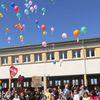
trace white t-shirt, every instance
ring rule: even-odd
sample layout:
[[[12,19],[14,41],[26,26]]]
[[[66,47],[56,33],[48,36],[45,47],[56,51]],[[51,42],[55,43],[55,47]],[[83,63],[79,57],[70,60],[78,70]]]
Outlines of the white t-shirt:
[[[13,98],[13,100],[21,100],[18,98]]]
[[[79,94],[75,94],[73,100],[80,100],[80,98]]]

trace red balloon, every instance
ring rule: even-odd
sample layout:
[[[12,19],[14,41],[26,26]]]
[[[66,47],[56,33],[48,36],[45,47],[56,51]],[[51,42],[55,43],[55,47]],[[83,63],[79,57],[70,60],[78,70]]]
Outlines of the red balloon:
[[[42,25],[41,28],[42,30],[46,30],[46,25]]]
[[[18,14],[19,11],[19,7],[17,6],[15,6],[14,9]]]
[[[23,25],[21,28],[20,26],[20,30],[23,31],[24,29]]]

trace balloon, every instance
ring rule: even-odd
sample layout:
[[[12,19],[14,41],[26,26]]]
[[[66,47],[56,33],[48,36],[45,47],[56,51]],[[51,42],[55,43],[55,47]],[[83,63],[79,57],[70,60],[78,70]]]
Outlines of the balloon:
[[[37,20],[35,20],[35,24],[38,24],[40,22]]]
[[[20,13],[16,13],[17,18],[20,19],[21,15]]]
[[[25,9],[24,12],[26,15],[29,15],[29,10],[27,9]]]
[[[42,8],[42,12],[46,12],[46,9],[44,8]]]
[[[42,25],[41,28],[42,30],[46,30],[46,25]]]
[[[43,41],[42,44],[43,47],[47,47],[47,45],[46,41]]]
[[[15,6],[14,9],[16,12],[19,12],[19,7],[17,6]]]
[[[0,86],[0,90],[2,90],[2,86]]]
[[[23,31],[24,29],[23,25],[22,27],[21,25],[20,30]]]
[[[31,0],[28,2],[30,6],[32,5],[32,1]]]
[[[4,17],[2,13],[0,13],[0,18],[3,18]]]
[[[38,7],[35,3],[34,8],[36,11]]]
[[[13,7],[15,7],[15,3],[13,1],[11,4],[11,7],[15,8]]]
[[[54,27],[51,27],[51,32],[54,32]]]
[[[5,5],[3,4],[1,4],[1,8],[4,9],[5,9]]]
[[[47,32],[45,30],[43,33],[43,36],[46,36]]]
[[[25,3],[25,6],[28,10],[30,7],[31,6],[27,3]]]
[[[2,82],[2,80],[0,80],[0,85]]]
[[[10,32],[10,29],[8,28],[6,28],[6,32]]]
[[[62,33],[62,37],[63,39],[67,38],[67,34],[66,33]]]
[[[23,40],[24,38],[24,36],[22,35],[20,35],[20,40]]]
[[[16,24],[15,27],[17,30],[19,28],[19,24]]]
[[[7,40],[10,41],[11,41],[11,37],[8,37]]]
[[[33,12],[34,12],[34,7],[30,7],[30,11]]]
[[[87,27],[83,26],[82,28],[81,26],[80,32],[83,33],[87,33],[88,30]]]
[[[80,30],[75,30],[73,33],[76,38],[79,37],[80,33]]]

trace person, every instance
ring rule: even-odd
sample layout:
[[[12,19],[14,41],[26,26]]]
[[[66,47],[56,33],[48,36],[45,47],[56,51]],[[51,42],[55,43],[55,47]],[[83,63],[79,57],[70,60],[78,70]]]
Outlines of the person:
[[[84,92],[83,97],[83,99],[81,100],[89,100],[90,99],[89,96],[88,92]]]
[[[26,100],[25,96],[23,92],[21,92],[20,95],[20,100]]]
[[[69,86],[69,84],[65,84],[65,87],[63,91],[63,95],[66,99],[67,97],[70,93]]]
[[[13,99],[14,100],[20,100],[18,94],[16,93]]]
[[[76,88],[76,90],[74,90],[74,95],[73,100],[80,100],[79,92]]]
[[[99,100],[99,98],[96,93],[95,90],[92,90],[90,93],[90,99],[88,100]]]
[[[46,99],[47,100],[51,100],[51,95],[49,91],[49,88],[47,88],[45,93]]]

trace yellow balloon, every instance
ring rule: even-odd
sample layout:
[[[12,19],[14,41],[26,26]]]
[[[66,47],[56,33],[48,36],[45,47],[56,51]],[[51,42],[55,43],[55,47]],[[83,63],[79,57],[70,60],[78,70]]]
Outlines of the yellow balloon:
[[[2,13],[0,13],[0,18],[3,18],[4,17]]]
[[[43,35],[46,36],[47,32],[45,31],[44,30]]]

